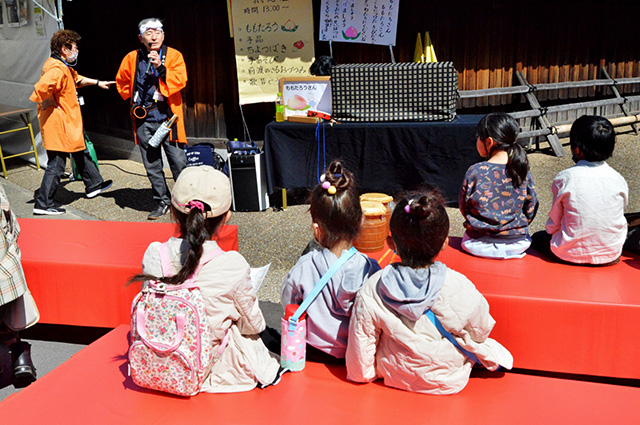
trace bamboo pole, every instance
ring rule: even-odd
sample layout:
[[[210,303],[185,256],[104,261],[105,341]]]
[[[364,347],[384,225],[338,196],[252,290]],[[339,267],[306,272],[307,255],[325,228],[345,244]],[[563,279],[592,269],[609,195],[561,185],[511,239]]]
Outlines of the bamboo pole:
[[[596,80],[588,80],[568,82],[538,84],[533,86],[537,92],[538,91],[571,88],[579,88],[599,86],[611,86],[627,84],[636,84],[640,83],[640,77],[624,78],[614,80],[609,78]],[[509,94],[521,94],[529,92],[531,90],[530,86],[519,86],[503,87],[484,89],[459,91],[460,98],[474,98],[488,96],[495,96]]]
[[[542,129],[523,132],[520,132],[517,137],[518,140],[534,137],[547,136],[551,134],[555,134],[559,136],[569,134],[572,124],[573,123],[553,126],[549,128]],[[640,113],[635,115],[624,116],[610,119],[609,120],[614,127],[617,127],[625,125],[631,125],[640,122]]]

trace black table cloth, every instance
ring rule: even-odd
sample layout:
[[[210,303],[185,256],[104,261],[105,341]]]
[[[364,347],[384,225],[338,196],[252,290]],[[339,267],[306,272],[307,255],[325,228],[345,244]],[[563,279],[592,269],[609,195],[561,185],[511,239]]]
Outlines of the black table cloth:
[[[413,190],[426,182],[439,188],[448,201],[455,202],[465,173],[469,166],[481,160],[476,150],[475,133],[481,115],[460,115],[450,122],[345,123],[337,124],[269,123],[265,129],[264,148],[266,155],[269,194],[280,188],[297,188],[314,187],[325,167],[335,158],[341,159],[347,169],[354,173],[361,192],[381,192],[393,195],[403,190]]]

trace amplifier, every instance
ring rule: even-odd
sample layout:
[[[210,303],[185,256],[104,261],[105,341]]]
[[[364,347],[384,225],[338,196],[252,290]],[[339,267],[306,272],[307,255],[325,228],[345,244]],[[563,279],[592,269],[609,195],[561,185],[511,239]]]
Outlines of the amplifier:
[[[232,209],[235,211],[263,211],[269,207],[269,200],[267,190],[267,184],[265,160],[265,154],[264,152],[256,154],[240,154],[232,153],[228,156],[229,176],[231,181],[232,195]]]

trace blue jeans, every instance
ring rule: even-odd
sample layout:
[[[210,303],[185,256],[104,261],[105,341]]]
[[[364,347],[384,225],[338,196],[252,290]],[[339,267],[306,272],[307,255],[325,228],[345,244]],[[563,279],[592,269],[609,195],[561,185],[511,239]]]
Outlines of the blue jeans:
[[[153,198],[157,203],[162,202],[168,204],[170,203],[170,192],[166,183],[163,167],[161,147],[163,147],[175,182],[180,173],[186,166],[186,156],[182,145],[176,142],[170,142],[168,135],[158,148],[149,147],[148,141],[160,126],[161,122],[144,122],[138,124],[136,131],[138,143],[147,175],[152,186]]]

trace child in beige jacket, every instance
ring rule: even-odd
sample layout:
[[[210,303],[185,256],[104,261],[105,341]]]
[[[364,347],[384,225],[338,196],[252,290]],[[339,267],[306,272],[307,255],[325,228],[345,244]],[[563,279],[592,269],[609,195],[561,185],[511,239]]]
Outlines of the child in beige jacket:
[[[268,351],[258,334],[265,329],[265,321],[251,285],[249,264],[237,251],[227,251],[217,256],[203,266],[197,275],[196,282],[203,296],[207,318],[215,343],[215,350],[226,343],[221,355],[214,363],[210,374],[205,378],[201,391],[214,393],[248,391],[258,386],[262,387],[277,383],[282,373],[278,356]],[[173,270],[180,270],[174,277],[162,279],[167,284],[184,282],[193,273],[201,258],[213,250],[218,249],[218,244],[213,238],[219,228],[230,219],[231,194],[229,179],[222,173],[210,166],[186,167],[179,177],[172,190],[171,211],[179,227],[180,237],[173,237],[167,242]],[[143,274],[135,277],[139,280],[156,280],[163,275],[160,255],[161,242],[153,242],[148,248],[143,258]],[[229,336],[225,342],[227,332]]]
[[[351,318],[346,356],[347,378],[353,381],[366,383],[382,377],[385,385],[409,391],[432,394],[450,394],[460,392],[468,381],[474,362],[442,335],[425,313],[431,311],[455,340],[487,369],[494,370],[501,366],[510,369],[514,363],[510,352],[496,341],[488,337],[495,323],[490,315],[487,301],[465,276],[448,268],[442,263],[435,261],[438,254],[448,243],[449,222],[442,198],[434,190],[401,198],[395,207],[390,224],[392,239],[388,245],[397,250],[403,262],[391,264],[368,279],[356,297]]]

